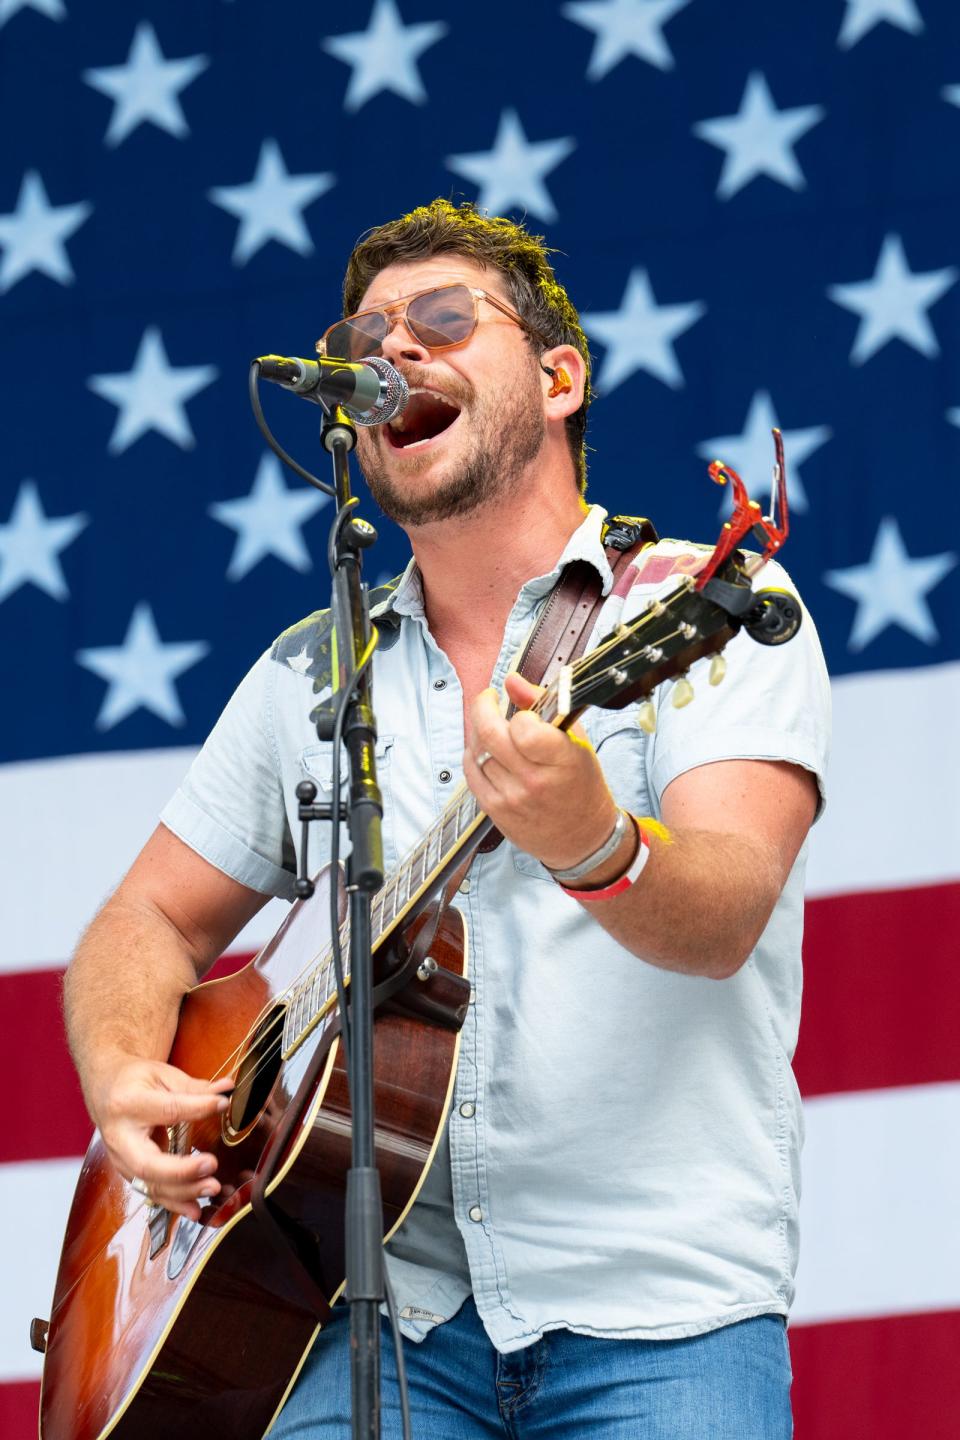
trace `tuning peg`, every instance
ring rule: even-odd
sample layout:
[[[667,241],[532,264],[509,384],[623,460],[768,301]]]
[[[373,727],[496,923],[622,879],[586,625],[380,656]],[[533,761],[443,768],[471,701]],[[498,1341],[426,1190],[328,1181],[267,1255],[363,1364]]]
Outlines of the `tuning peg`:
[[[648,734],[654,734],[656,727],[656,710],[651,700],[646,700],[639,706],[636,717],[639,728]]]
[[[709,682],[711,686],[716,686],[720,684],[725,676],[727,667],[725,658],[722,653],[717,652],[712,658],[709,673]]]
[[[683,708],[694,699],[694,690],[692,684],[685,676],[681,676],[677,681],[673,691],[672,702],[675,709]]]

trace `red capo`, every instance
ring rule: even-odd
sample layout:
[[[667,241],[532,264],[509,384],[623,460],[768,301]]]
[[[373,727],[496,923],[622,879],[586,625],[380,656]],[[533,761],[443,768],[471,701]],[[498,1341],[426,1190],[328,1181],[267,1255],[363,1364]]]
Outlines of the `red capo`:
[[[763,552],[748,568],[747,573],[752,575],[781,549],[789,533],[789,519],[784,451],[781,431],[775,427],[772,431],[775,449],[771,509],[773,515],[763,516],[759,503],[750,499],[746,487],[738,474],[718,460],[711,462],[707,473],[718,484],[732,483],[733,501],[731,518],[724,525],[712,556],[696,580],[695,588],[701,591],[743,538],[752,533]]]

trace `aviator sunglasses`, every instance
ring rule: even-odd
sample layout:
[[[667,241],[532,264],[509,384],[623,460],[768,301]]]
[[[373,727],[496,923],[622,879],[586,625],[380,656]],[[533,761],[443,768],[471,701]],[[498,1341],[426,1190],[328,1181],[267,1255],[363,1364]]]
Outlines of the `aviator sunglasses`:
[[[441,351],[461,345],[471,337],[477,327],[480,300],[485,300],[539,340],[546,348],[550,343],[506,303],[482,289],[470,287],[462,282],[433,287],[381,307],[359,312],[333,324],[316,343],[317,354],[354,362],[382,354],[382,344],[396,319],[401,319],[412,336],[431,351]]]

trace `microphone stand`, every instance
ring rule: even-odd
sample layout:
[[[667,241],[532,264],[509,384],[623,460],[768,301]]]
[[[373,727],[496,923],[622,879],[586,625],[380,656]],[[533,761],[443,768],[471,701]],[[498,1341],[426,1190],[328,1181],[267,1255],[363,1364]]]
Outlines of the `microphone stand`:
[[[348,456],[356,441],[356,429],[343,408],[325,408],[320,440],[332,457],[337,514],[331,533],[333,557],[333,607],[341,681],[361,670],[346,704],[343,734],[350,770],[349,796],[345,807],[351,841],[347,870],[350,969],[349,1016],[341,1015],[341,1027],[349,1035],[348,1064],[352,1119],[352,1163],[347,1179],[345,1216],[346,1296],[350,1309],[352,1440],[380,1440],[380,1306],[384,1299],[382,1203],[379,1172],[376,1168],[373,1093],[373,1036],[371,898],[383,884],[382,799],[377,782],[375,760],[376,723],[372,705],[370,666],[359,667],[372,634],[366,590],[361,583],[361,551],[378,538],[372,525],[353,517]],[[339,824],[339,795],[332,796],[333,824]],[[317,720],[318,735],[325,740],[324,719]]]

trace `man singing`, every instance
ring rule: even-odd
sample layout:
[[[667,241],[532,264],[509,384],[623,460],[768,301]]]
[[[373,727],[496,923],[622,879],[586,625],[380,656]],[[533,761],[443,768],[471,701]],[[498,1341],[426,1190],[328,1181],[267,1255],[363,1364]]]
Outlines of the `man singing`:
[[[768,650],[739,635],[727,650],[728,680],[716,689],[698,681],[696,704],[675,709],[670,682],[657,691],[654,734],[637,725],[637,707],[589,712],[571,736],[529,711],[537,691],[509,667],[567,562],[589,561],[606,595],[594,638],[640,613],[702,551],[664,540],[632,560],[631,583],[614,587],[600,532],[605,511],[584,501],[589,358],[584,332],[539,240],[514,223],[440,200],[366,234],[349,258],[343,314],[325,334],[327,354],[357,360],[381,354],[406,376],[412,399],[398,420],[359,433],[357,457],[375,500],[408,534],[413,559],[373,612],[382,634],[374,665],[386,865],[391,868],[438,816],[462,778],[506,839],[474,862],[457,901],[467,919],[472,987],[449,1122],[423,1191],[386,1252],[405,1336],[414,1435],[452,1440],[549,1437],[559,1440],[785,1440],[791,1433],[786,1325],[796,1260],[801,1109],[790,1063],[798,1027],[804,842],[821,800],[830,702],[824,666],[809,616],[792,644]],[[287,631],[247,674],[136,863],[85,935],[66,978],[67,1026],[90,1110],[117,1169],[170,1211],[198,1217],[200,1200],[220,1193],[213,1155],[169,1156],[151,1139],[154,1128],[217,1113],[225,1088],[167,1065],[182,997],[271,894],[292,899],[297,860],[296,783],[330,774],[330,751],[310,725],[325,611]],[[272,1434],[279,1438],[350,1435],[349,1327],[339,1308],[319,1336]],[[401,1435],[393,1347],[384,1329],[384,1436]],[[656,516],[656,495],[637,493],[634,507]],[[519,708],[505,719],[501,692]]]

